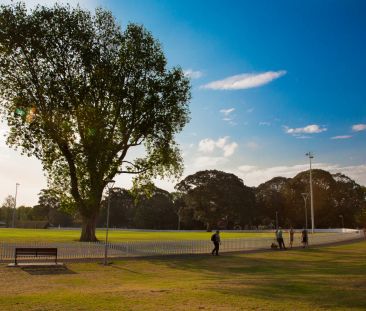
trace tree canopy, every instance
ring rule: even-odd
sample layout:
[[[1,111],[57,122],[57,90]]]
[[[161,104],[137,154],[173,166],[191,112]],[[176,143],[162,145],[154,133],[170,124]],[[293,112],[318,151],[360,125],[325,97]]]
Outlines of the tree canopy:
[[[103,190],[110,179],[121,173],[137,173],[136,183],[157,176],[178,176],[182,171],[182,161],[175,137],[189,120],[188,102],[190,98],[190,84],[180,68],[167,69],[167,62],[160,45],[142,25],[130,24],[123,31],[109,11],[97,9],[94,15],[79,8],[57,5],[51,8],[40,6],[28,12],[23,3],[0,7],[0,95],[2,112],[11,130],[7,142],[12,146],[20,148],[23,153],[35,156],[41,160],[48,177],[50,186],[62,191],[65,201],[74,203],[83,220],[81,240],[95,240],[95,226]],[[141,156],[131,159],[129,150],[142,145]]]
[[[187,176],[186,178],[176,185],[176,189],[184,194],[184,199],[188,208],[194,211],[194,218],[206,224],[206,229],[209,230],[219,222],[224,222],[225,228],[229,223],[232,227],[235,224],[240,225],[244,223],[251,223],[253,219],[255,199],[254,198],[254,191],[244,185],[243,181],[235,175],[216,170],[208,170],[204,171],[200,171],[192,175]]]

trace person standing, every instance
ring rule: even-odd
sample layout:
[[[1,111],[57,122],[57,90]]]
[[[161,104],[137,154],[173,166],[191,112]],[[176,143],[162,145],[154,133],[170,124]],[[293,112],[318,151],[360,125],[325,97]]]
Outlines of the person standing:
[[[294,231],[293,227],[291,227],[289,232],[290,238],[290,248],[294,247],[293,246],[294,236],[295,231]]]
[[[216,233],[211,236],[211,241],[212,241],[214,245],[214,249],[212,250],[211,254],[214,255],[218,256],[219,254],[219,249],[221,242],[220,233],[218,229],[216,232]]]
[[[279,229],[276,230],[276,238],[280,249],[286,249],[283,238],[283,234],[282,229],[280,226]]]
[[[302,240],[303,248],[307,247],[308,245],[308,233],[307,229],[303,229],[302,234]]]

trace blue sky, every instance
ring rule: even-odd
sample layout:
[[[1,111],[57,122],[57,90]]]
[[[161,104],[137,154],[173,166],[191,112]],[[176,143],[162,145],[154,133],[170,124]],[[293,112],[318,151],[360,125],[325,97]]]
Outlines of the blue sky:
[[[241,177],[247,185],[253,186],[278,175],[290,177],[309,166],[304,153],[311,151],[315,154],[314,166],[335,172],[343,172],[362,184],[366,184],[366,2],[361,1],[203,1],[80,1],[81,6],[93,9],[98,5],[111,10],[123,27],[129,22],[142,23],[161,42],[170,66],[180,65],[192,79],[191,122],[178,137],[184,156],[186,167],[185,176],[198,170],[216,168],[235,173]],[[23,158],[0,143],[2,154],[0,158],[1,178],[8,185],[0,190],[0,198],[14,193],[16,181],[20,183],[19,199],[21,203],[35,204],[37,200],[37,192],[46,185],[39,163],[34,159]],[[121,186],[129,186],[129,181],[124,177],[118,177],[117,182]],[[158,185],[172,191],[172,183],[158,181]],[[30,6],[38,1],[27,1]]]

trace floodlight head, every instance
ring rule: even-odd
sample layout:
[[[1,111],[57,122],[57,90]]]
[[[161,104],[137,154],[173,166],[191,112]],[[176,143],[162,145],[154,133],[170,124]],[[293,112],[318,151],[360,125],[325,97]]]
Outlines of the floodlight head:
[[[305,155],[311,159],[314,158],[313,154],[310,152],[306,153]]]

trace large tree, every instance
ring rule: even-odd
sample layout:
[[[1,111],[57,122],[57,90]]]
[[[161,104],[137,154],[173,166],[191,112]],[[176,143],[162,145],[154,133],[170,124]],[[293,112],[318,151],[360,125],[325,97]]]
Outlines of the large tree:
[[[109,11],[97,9],[94,15],[79,8],[56,5],[51,8],[40,6],[28,12],[23,3],[0,7],[0,101],[10,129],[8,142],[11,146],[20,147],[23,153],[35,156],[42,161],[51,186],[64,191],[65,200],[70,202],[70,196],[83,220],[81,241],[96,241],[95,226],[103,190],[110,179],[120,173],[136,173],[140,182],[152,177],[181,174],[182,160],[174,137],[188,121],[188,103],[190,96],[190,85],[180,68],[167,69],[167,62],[160,45],[146,29],[139,25],[129,24],[123,32]],[[138,148],[141,156],[131,158],[129,150],[140,145],[145,148]]]
[[[202,222],[206,225],[206,229],[210,230],[221,221],[225,222],[228,227],[232,226],[236,224],[241,225],[252,225],[254,218],[255,197],[252,189],[244,185],[243,181],[236,175],[216,170],[208,170],[204,171],[200,171],[188,176],[174,187],[183,194],[186,205],[194,211],[194,218]]]

